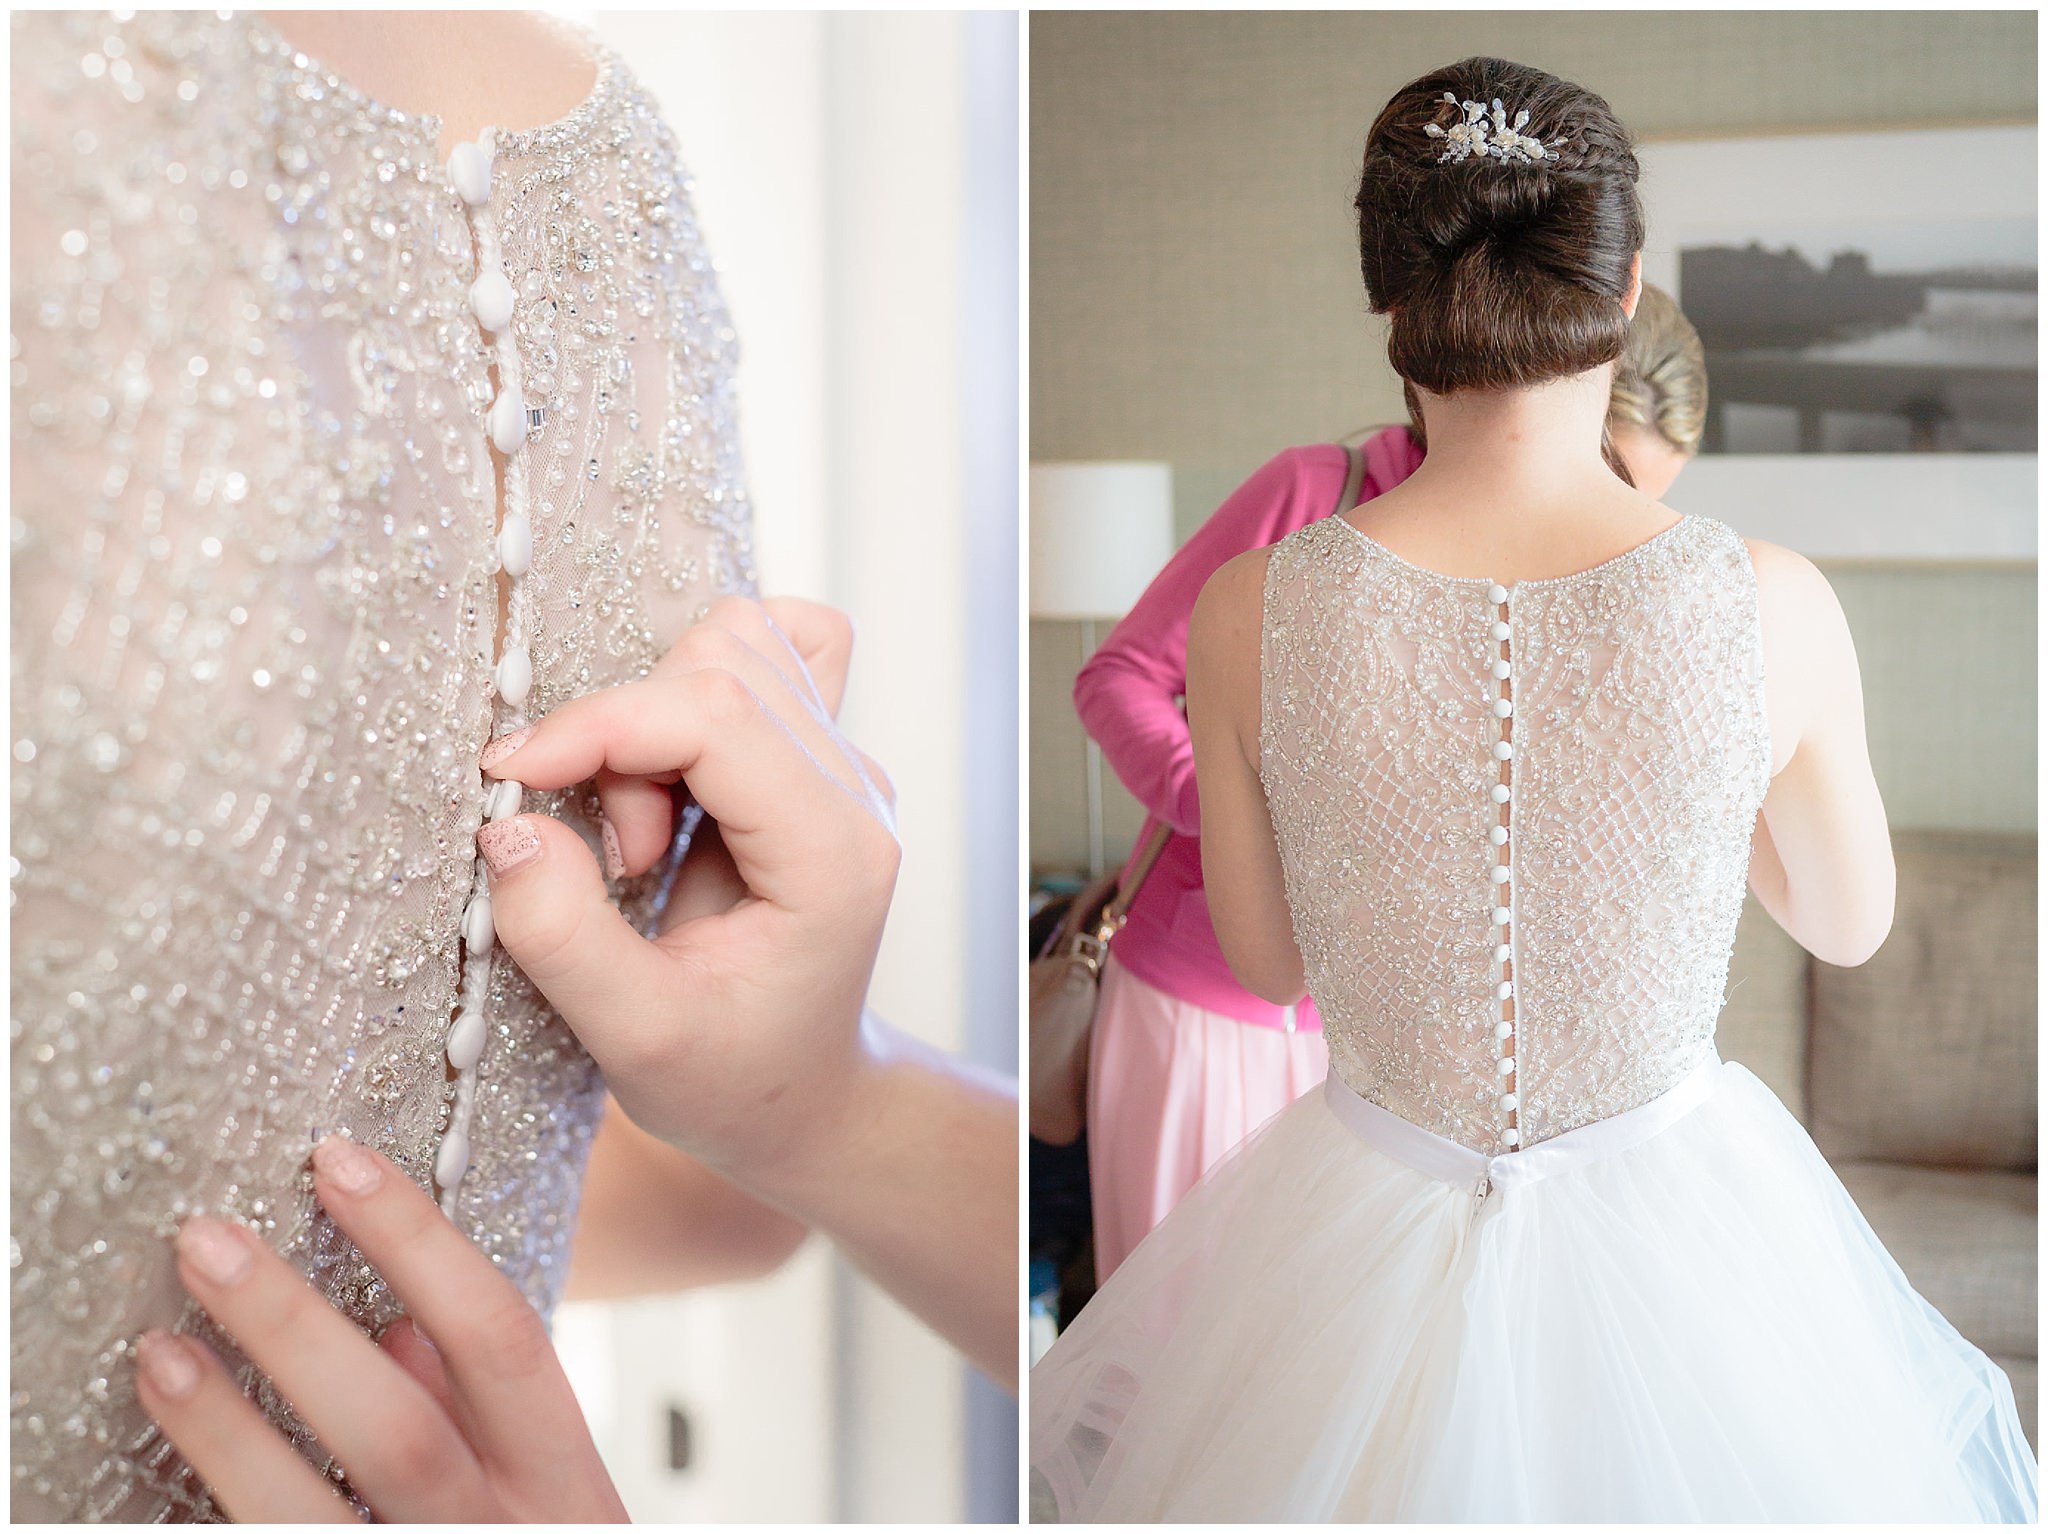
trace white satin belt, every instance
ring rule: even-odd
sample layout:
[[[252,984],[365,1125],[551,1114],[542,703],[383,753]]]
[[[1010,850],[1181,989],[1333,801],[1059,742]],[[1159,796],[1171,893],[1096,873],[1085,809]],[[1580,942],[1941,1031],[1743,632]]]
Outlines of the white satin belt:
[[[1589,1165],[1649,1140],[1706,1102],[1719,1084],[1723,1063],[1716,1055],[1702,1062],[1671,1088],[1639,1106],[1547,1139],[1525,1149],[1491,1156],[1431,1132],[1360,1096],[1333,1073],[1325,1079],[1324,1096],[1331,1111],[1364,1142],[1416,1170],[1454,1185],[1476,1186],[1485,1178],[1496,1188],[1508,1189]]]

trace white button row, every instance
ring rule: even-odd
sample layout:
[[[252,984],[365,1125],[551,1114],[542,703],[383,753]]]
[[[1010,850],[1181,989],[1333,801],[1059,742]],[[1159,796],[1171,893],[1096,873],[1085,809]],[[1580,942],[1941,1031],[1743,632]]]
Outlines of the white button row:
[[[497,451],[509,457],[525,446],[529,425],[510,328],[515,317],[516,293],[500,267],[496,233],[488,214],[493,178],[494,142],[488,131],[480,140],[456,144],[446,165],[450,184],[472,213],[480,270],[468,291],[469,308],[481,329],[495,338],[500,389],[483,417],[487,435]],[[434,1174],[445,1207],[451,1210],[454,1193],[470,1166],[474,1076],[489,1039],[483,1007],[484,969],[467,967],[482,963],[495,941],[494,913],[488,887],[479,876],[479,885],[462,912],[460,928],[466,952],[463,994],[443,1044],[447,1061],[459,1074],[456,1109],[437,1149]],[[508,504],[493,544],[497,567],[516,583],[530,571],[534,552],[533,526],[514,479],[508,487]],[[522,710],[533,685],[533,659],[524,644],[506,643],[493,670],[492,683],[501,700],[513,710]],[[484,817],[492,822],[519,813],[524,789],[518,780],[486,781]]]
[[[1505,1014],[1497,1020],[1495,1031],[1502,1052],[1496,1066],[1503,1081],[1516,1074],[1515,1023]],[[1499,610],[1490,625],[1491,638],[1497,643],[1509,643],[1512,632],[1505,610],[1509,589],[1497,581],[1489,583],[1487,599]],[[1491,755],[1498,763],[1509,764],[1515,756],[1514,746],[1505,734],[1492,745]],[[1515,709],[1509,697],[1492,700],[1492,713],[1504,730]],[[1496,682],[1510,682],[1512,671],[1511,659],[1494,658],[1489,669]],[[1507,807],[1513,799],[1509,783],[1497,782],[1489,790],[1494,804]],[[1495,988],[1504,1014],[1515,993],[1514,981],[1503,977]],[[1506,938],[1513,914],[1508,904],[1495,907],[1492,920]],[[1491,870],[1491,882],[1499,889],[1511,883],[1510,863],[1497,863]],[[1511,839],[1508,826],[1498,824],[1489,829],[1492,846],[1504,849]],[[1502,1142],[1511,1149],[1520,1143],[1519,1129],[1510,1122],[1502,1128]],[[1510,1089],[1500,1099],[1503,1116],[1512,1116],[1518,1105],[1518,1095]],[[1504,967],[1511,961],[1513,951],[1511,942],[1504,941],[1495,948],[1495,961]]]

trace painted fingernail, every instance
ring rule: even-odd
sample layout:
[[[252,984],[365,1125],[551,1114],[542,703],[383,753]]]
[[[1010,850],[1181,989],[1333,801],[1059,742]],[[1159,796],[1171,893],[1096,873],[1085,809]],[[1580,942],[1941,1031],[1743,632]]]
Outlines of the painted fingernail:
[[[609,878],[616,879],[622,877],[626,871],[619,839],[615,829],[609,818],[601,816],[600,831],[606,873]]]
[[[346,1137],[336,1135],[323,1139],[315,1148],[312,1158],[316,1171],[343,1191],[361,1196],[375,1190],[382,1182],[382,1172],[377,1160],[362,1147]]]
[[[203,1276],[216,1285],[229,1286],[238,1282],[249,1273],[253,1260],[252,1253],[233,1227],[222,1221],[201,1216],[187,1220],[178,1234],[177,1247],[180,1253]]]
[[[499,737],[488,743],[480,756],[480,766],[487,771],[520,748],[532,735],[536,726],[529,725]]]
[[[158,1394],[174,1400],[184,1400],[196,1392],[201,1376],[200,1366],[183,1343],[166,1333],[153,1331],[142,1335],[137,1344],[137,1367]]]
[[[541,840],[530,824],[522,817],[485,824],[477,833],[477,843],[493,878],[502,877],[538,858],[542,850]]]

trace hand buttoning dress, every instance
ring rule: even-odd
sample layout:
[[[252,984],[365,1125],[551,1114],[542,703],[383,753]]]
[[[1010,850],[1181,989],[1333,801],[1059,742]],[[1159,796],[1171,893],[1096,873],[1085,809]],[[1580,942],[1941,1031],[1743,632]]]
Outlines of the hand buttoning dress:
[[[487,739],[576,695],[641,676],[716,596],[754,587],[733,395],[734,342],[669,133],[620,60],[602,51],[589,99],[551,126],[491,135],[445,164],[436,120],[383,108],[298,53],[262,20],[186,12],[121,19],[69,13],[17,16],[13,24],[12,639],[12,1463],[15,1518],[142,1521],[220,1516],[134,1401],[132,1341],[152,1325],[211,1332],[176,1280],[169,1239],[184,1213],[210,1210],[250,1223],[369,1331],[394,1317],[395,1300],[315,1206],[304,1161],[322,1134],[346,1130],[408,1170],[545,1313],[556,1299],[602,1082],[567,1028],[491,940],[473,842],[485,815],[549,812],[597,840],[590,788],[489,798],[476,759]],[[657,870],[613,885],[629,920],[652,924],[681,844]],[[325,1460],[267,1387],[264,1405]]]
[[[1771,774],[1755,581],[1745,545],[1725,524],[1695,516],[1580,574],[1503,586],[1414,567],[1336,516],[1293,532],[1269,556],[1263,616],[1261,764],[1297,939],[1331,1052],[1332,1075],[1223,1161],[1126,1260],[1031,1374],[1034,1505],[1065,1521],[2025,1521],[2036,1516],[2036,1471],[2005,1376],[1911,1289],[1794,1117],[1714,1045],[1757,816]]]

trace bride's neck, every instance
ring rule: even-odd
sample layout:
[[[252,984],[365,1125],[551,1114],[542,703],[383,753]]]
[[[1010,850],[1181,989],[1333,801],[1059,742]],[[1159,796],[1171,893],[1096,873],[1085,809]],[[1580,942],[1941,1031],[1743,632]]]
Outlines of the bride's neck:
[[[1427,453],[1412,479],[1452,493],[1465,486],[1486,491],[1489,499],[1550,498],[1583,485],[1603,486],[1620,483],[1601,455],[1601,437],[1610,397],[1613,367],[1610,363],[1581,374],[1529,388],[1439,395],[1419,390],[1426,427]]]

